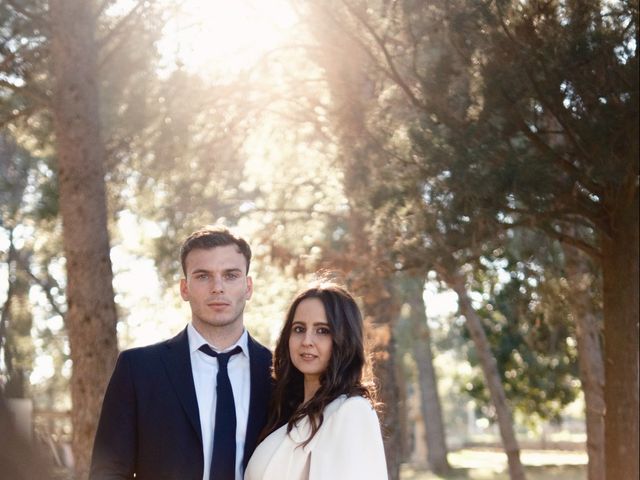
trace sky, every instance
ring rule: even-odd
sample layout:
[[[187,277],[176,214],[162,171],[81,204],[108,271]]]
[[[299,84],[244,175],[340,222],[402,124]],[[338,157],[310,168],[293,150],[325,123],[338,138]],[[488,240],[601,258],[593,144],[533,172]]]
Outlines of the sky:
[[[163,32],[163,39],[158,47],[169,63],[179,58],[186,68],[205,77],[236,73],[254,64],[266,53],[282,44],[289,36],[297,21],[297,17],[286,0],[239,0],[235,1],[221,0],[188,0],[183,3],[182,12],[169,21]]]

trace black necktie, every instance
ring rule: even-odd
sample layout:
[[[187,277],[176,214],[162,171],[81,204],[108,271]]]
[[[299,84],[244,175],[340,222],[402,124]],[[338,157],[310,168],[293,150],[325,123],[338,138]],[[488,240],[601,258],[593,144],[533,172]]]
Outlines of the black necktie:
[[[236,441],[236,419],[234,398],[227,367],[229,359],[232,355],[242,352],[242,348],[238,345],[231,351],[223,353],[217,353],[205,344],[198,349],[209,356],[217,357],[219,367],[217,377],[215,426],[214,430],[213,449],[210,472],[210,480],[235,480]]]

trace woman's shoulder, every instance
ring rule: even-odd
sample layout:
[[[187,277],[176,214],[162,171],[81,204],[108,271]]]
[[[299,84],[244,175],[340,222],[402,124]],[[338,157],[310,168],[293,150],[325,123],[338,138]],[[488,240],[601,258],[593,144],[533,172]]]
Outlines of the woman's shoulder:
[[[324,412],[325,421],[334,416],[337,418],[347,415],[352,416],[370,416],[371,414],[375,415],[375,411],[369,399],[359,395],[351,396],[349,397],[343,394],[338,397],[328,404]]]

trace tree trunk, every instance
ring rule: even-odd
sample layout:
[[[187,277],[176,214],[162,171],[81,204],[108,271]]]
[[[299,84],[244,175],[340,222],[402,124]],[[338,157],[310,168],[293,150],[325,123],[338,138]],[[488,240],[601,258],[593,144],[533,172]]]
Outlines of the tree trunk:
[[[378,382],[381,399],[385,405],[382,417],[389,478],[395,480],[399,478],[401,448],[398,403],[399,398],[395,375],[395,344],[393,336],[393,324],[399,316],[400,309],[398,300],[394,294],[392,270],[382,265],[385,259],[376,253],[376,246],[370,234],[371,213],[368,209],[369,184],[367,175],[361,168],[366,165],[370,169],[368,160],[374,155],[379,155],[378,147],[370,143],[366,134],[366,115],[371,96],[371,79],[367,77],[365,56],[355,43],[342,32],[337,30],[326,14],[326,5],[312,2],[309,6],[312,14],[312,33],[323,47],[315,50],[315,61],[324,70],[332,100],[331,116],[339,139],[340,159],[344,174],[344,189],[350,205],[349,224],[349,234],[351,238],[351,260],[356,265],[351,277],[358,277],[353,283],[355,292],[362,298],[373,363],[373,372]]]
[[[593,309],[592,293],[593,274],[589,271],[587,259],[571,246],[564,246],[565,260],[565,267],[567,274],[567,279],[571,288],[570,307],[576,322],[578,357],[581,383],[585,398],[588,465],[588,480],[605,480],[605,442],[604,419],[605,410],[604,395],[604,383],[605,379],[603,357],[600,338],[601,334],[601,323]]]
[[[13,347],[9,333],[11,329],[10,322],[12,305],[15,292],[15,264],[18,256],[13,237],[14,233],[14,229],[10,228],[8,233],[9,239],[9,247],[6,265],[8,280],[8,286],[5,300],[0,313],[0,351],[8,377],[7,385],[3,385],[4,389],[4,394],[8,397],[23,397],[24,393],[22,388],[23,382],[16,378],[12,378],[18,373],[14,371],[13,362]]]
[[[447,272],[439,271],[439,273],[446,282],[457,294],[460,311],[466,318],[466,325],[473,340],[490,395],[495,409],[503,445],[507,456],[509,473],[511,480],[524,480],[526,476],[520,458],[520,448],[514,431],[512,414],[508,404],[495,359],[482,325],[482,320],[473,307],[467,292],[464,276],[457,272]]]
[[[397,409],[398,421],[399,460],[400,463],[406,463],[410,457],[409,438],[409,423],[408,400],[407,391],[408,393],[407,380],[406,375],[401,361],[394,361],[395,370],[394,374],[398,397]]]
[[[638,192],[636,184],[634,194],[619,204],[613,214],[610,236],[602,235],[602,250],[605,352],[605,444],[606,478],[610,480],[639,478],[639,398],[638,394],[639,384],[639,332],[638,328],[639,312],[639,267]]]
[[[372,369],[379,391],[379,396],[384,405],[382,413],[382,423],[388,472],[390,480],[398,480],[399,476],[401,456],[401,443],[400,436],[401,432],[398,407],[399,395],[395,375],[395,352],[396,348],[393,333],[393,324],[399,316],[400,306],[390,280],[384,277],[383,273],[372,271],[356,290],[363,300],[363,305],[369,350],[372,361]]]
[[[410,307],[410,314],[411,330],[413,334],[413,350],[418,372],[420,399],[420,407],[425,426],[425,433],[427,448],[427,461],[432,471],[440,476],[446,474],[450,469],[447,456],[448,452],[440,399],[438,393],[436,376],[433,361],[430,332],[427,322],[423,295],[424,289],[424,277],[415,277],[405,284],[407,302]]]
[[[52,98],[59,172],[59,201],[63,224],[63,241],[66,260],[67,282],[66,291],[68,306],[66,321],[73,367],[71,382],[73,438],[72,443],[78,478],[84,478],[88,469],[93,440],[103,394],[117,354],[116,318],[109,247],[104,172],[105,151],[100,134],[95,32],[96,28],[94,3],[86,0],[51,0],[49,5],[51,40],[51,57],[54,81]]]

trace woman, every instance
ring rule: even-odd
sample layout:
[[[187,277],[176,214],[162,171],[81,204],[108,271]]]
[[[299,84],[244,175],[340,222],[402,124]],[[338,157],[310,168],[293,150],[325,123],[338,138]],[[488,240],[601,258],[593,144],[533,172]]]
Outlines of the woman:
[[[343,288],[333,283],[323,283],[305,290],[296,297],[289,309],[274,355],[274,368],[275,386],[269,419],[263,435],[269,434],[256,449],[247,467],[244,480],[347,480],[352,479],[387,480],[387,472],[381,432],[377,416],[372,406],[374,402],[372,392],[362,381],[365,360],[362,317],[353,297]]]

